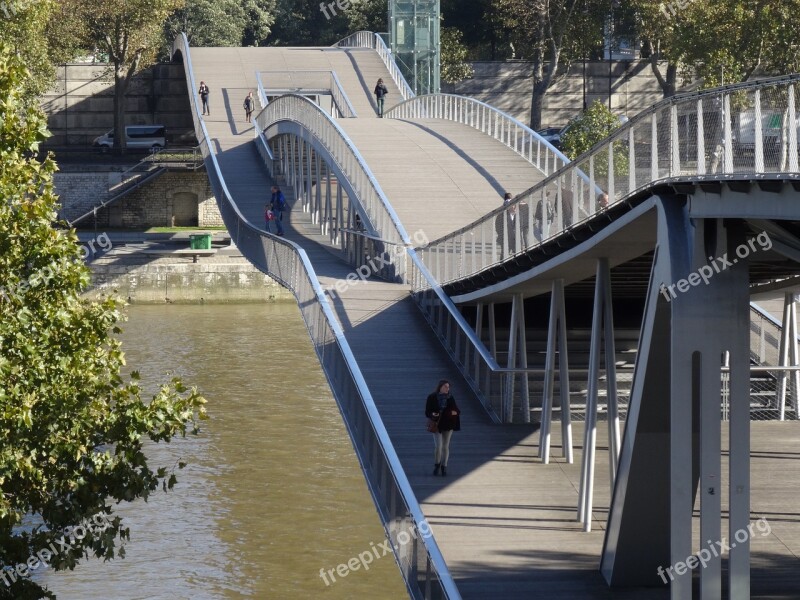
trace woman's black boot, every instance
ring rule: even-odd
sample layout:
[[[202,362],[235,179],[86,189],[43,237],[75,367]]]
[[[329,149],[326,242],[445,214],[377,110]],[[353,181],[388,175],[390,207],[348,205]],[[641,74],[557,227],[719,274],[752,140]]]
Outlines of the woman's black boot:
[[[440,463],[436,463],[434,468],[433,473],[434,476],[439,474],[440,467]]]
[[[441,468],[441,476],[445,476],[447,475],[446,466],[442,465]]]

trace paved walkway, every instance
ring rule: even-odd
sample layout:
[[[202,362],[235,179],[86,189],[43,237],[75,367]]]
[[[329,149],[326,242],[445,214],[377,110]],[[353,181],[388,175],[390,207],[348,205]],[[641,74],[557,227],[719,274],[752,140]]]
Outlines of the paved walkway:
[[[597,570],[609,497],[606,452],[599,451],[593,533],[584,534],[575,519],[580,452],[576,452],[576,464],[541,465],[535,458],[537,436],[532,426],[493,426],[414,304],[407,287],[375,280],[350,286],[334,300],[335,309],[402,463],[465,599],[666,599],[666,589],[609,590]],[[521,172],[506,169],[516,155],[506,149],[507,159],[491,160],[485,153],[492,143],[474,144],[466,131],[456,131],[447,123],[440,131],[456,141],[447,142],[421,125],[369,119],[370,123],[348,123],[348,133],[358,140],[408,231],[413,231],[417,224],[451,230],[471,220],[498,191],[491,180],[512,188],[522,180]],[[220,164],[233,197],[244,214],[259,226],[269,181],[251,144],[253,133],[238,112],[242,101],[230,102],[253,84],[252,70],[262,64],[283,66],[280,60],[255,49],[193,49],[196,80],[204,80],[212,87],[212,116],[205,122],[221,153]],[[796,598],[798,565],[796,490],[789,481],[773,481],[768,489],[760,478],[779,479],[800,456],[791,450],[790,440],[797,439],[798,424],[754,424],[754,450],[766,453],[756,484],[753,506],[775,513],[774,535],[753,546],[754,570],[753,598]],[[432,477],[432,441],[423,428],[424,399],[442,376],[453,380],[453,391],[462,409],[462,431],[455,435],[448,478]],[[309,217],[296,207],[290,212],[287,237],[305,248],[324,287],[330,288],[351,271],[310,224]],[[349,53],[328,49],[282,49],[282,56],[310,57],[303,68],[316,68],[318,64],[352,65],[374,53]],[[469,179],[451,175],[451,157],[459,157]],[[769,564],[787,574],[782,582],[758,569]],[[422,189],[429,176],[448,188]],[[354,97],[361,107],[368,102],[370,90],[362,85],[362,98]],[[775,439],[785,437],[784,454],[776,455]],[[558,427],[554,427],[554,454],[559,452]],[[581,440],[580,426],[576,426],[576,440]],[[414,190],[408,197],[399,193],[404,190]]]

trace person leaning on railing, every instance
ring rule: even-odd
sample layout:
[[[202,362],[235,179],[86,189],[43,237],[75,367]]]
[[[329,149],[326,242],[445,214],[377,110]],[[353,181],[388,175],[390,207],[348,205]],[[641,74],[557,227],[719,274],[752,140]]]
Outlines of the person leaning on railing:
[[[504,199],[504,205],[507,205],[507,209],[496,216],[495,223],[495,229],[497,236],[497,242],[501,249],[501,259],[506,256],[505,251],[507,250],[509,255],[513,254],[517,252],[517,221],[519,221],[519,229],[522,243],[521,248],[526,248],[528,244],[527,237],[529,222],[529,207],[526,203],[522,202],[515,204],[511,204],[512,194],[506,193]],[[506,231],[508,245],[506,249],[505,242],[504,231]]]

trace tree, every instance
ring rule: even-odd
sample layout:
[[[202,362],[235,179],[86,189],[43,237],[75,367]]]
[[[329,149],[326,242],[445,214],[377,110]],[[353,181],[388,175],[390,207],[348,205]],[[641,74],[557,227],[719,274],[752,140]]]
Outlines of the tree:
[[[52,229],[57,206],[51,178],[56,166],[50,157],[39,163],[34,157],[47,134],[45,116],[24,93],[29,75],[21,59],[4,42],[0,42],[0,148],[0,388],[0,579],[0,599],[55,598],[27,577],[46,563],[57,570],[74,568],[78,561],[91,555],[108,559],[124,553],[118,544],[131,533],[113,513],[111,503],[146,498],[159,487],[170,489],[175,483],[174,468],[151,469],[142,447],[147,437],[157,443],[196,429],[199,419],[205,418],[203,397],[174,378],[149,401],[143,400],[135,372],[127,383],[120,374],[125,358],[115,337],[121,317],[121,302],[110,298],[98,304],[79,297],[90,278],[74,233]]]
[[[125,98],[130,82],[137,71],[149,65],[156,57],[162,37],[163,26],[166,19],[184,5],[184,0],[105,0],[98,2],[91,0],[61,0],[84,27],[84,43],[87,48],[98,48],[107,53],[114,70],[114,148],[124,152],[125,142]]]
[[[185,32],[191,44],[197,46],[261,46],[268,36],[275,17],[275,0],[193,0],[169,17],[164,26],[166,44],[170,49],[173,40],[180,32]]]
[[[559,72],[567,72],[571,60],[583,57],[581,49],[588,43],[602,43],[605,21],[610,9],[609,2],[604,0],[496,0],[503,20],[510,31],[512,42],[522,55],[533,62],[533,75],[530,126],[534,130],[541,128],[541,117],[545,94],[556,81]]]
[[[561,146],[564,153],[570,160],[574,160],[608,137],[612,132],[620,126],[620,119],[610,111],[603,102],[596,100],[582,114],[570,121],[566,127],[561,139]],[[614,172],[617,177],[628,173],[628,157],[627,146],[622,142],[616,141],[614,145]],[[605,151],[596,155],[594,164],[595,172],[599,177],[608,177],[608,155]]]
[[[457,83],[473,75],[474,71],[470,63],[467,62],[468,49],[462,43],[463,34],[458,29],[446,27],[441,29],[441,77],[442,81],[453,84]]]
[[[52,84],[55,72],[55,65],[65,62],[74,56],[80,43],[74,20],[63,18],[59,4],[54,0],[44,0],[40,2],[0,2],[0,37],[22,57],[31,75],[25,79],[25,94],[31,96],[38,96],[45,92]]]
[[[388,9],[386,0],[356,0],[351,3],[350,7],[347,11],[347,16],[350,32],[363,31],[369,31],[377,33],[387,32],[388,28]]]
[[[726,83],[745,81],[760,73],[784,73],[797,71],[800,66],[800,33],[790,24],[800,8],[800,0],[759,0],[753,3],[740,0],[723,0],[714,3],[692,2],[681,0],[666,5],[654,0],[633,0],[632,7],[636,14],[638,28],[642,36],[644,54],[650,58],[651,67],[662,88],[665,98],[675,94],[677,81],[681,75],[686,81],[698,76],[704,87],[713,87]],[[659,62],[667,62],[665,71]]]
[[[513,57],[512,47],[509,43],[510,33],[502,17],[500,9],[496,0],[441,0],[441,8],[444,26],[456,28],[463,33],[463,42],[468,49],[468,56],[473,60],[500,60]]]
[[[306,46],[312,43],[319,46],[328,46],[349,35],[348,12],[354,5],[342,3],[346,8],[339,8],[336,1],[331,8],[329,0],[322,3],[318,0],[277,0],[275,24],[267,41],[268,45],[285,46]]]

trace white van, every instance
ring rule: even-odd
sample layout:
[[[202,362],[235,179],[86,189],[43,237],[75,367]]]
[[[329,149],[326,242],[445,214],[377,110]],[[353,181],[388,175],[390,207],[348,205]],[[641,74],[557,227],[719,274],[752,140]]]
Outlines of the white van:
[[[166,146],[166,128],[162,125],[131,125],[126,127],[126,148],[142,148],[146,149],[157,148],[162,148]],[[103,150],[112,148],[114,144],[114,131],[112,130],[94,139],[93,145]]]

